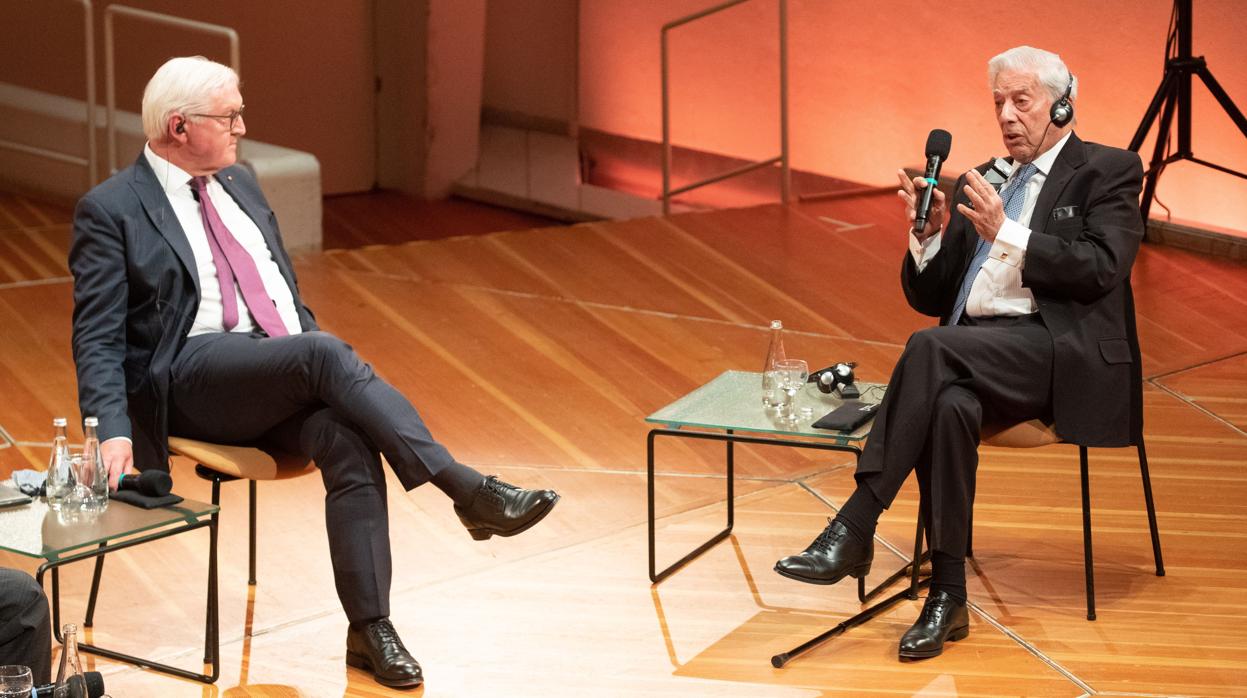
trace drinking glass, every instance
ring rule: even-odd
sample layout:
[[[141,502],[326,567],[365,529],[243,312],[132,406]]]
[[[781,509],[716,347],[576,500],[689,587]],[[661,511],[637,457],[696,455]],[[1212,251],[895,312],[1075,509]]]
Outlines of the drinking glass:
[[[780,417],[791,426],[796,424],[798,420],[794,405],[794,399],[796,394],[805,384],[808,378],[808,366],[806,361],[798,359],[786,359],[775,363],[780,379],[780,387],[783,393],[783,397],[780,407]]]
[[[0,698],[30,698],[33,687],[33,679],[31,671],[28,667],[20,665],[2,665],[0,669]]]

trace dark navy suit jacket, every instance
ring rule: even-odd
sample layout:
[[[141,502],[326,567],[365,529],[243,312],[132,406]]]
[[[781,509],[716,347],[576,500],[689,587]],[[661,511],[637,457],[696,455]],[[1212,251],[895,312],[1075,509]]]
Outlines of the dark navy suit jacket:
[[[200,302],[199,280],[191,246],[147,158],[141,153],[135,164],[119,172],[87,193],[76,206],[69,263],[74,279],[73,352],[77,370],[81,415],[99,417],[101,440],[123,435],[132,438],[136,467],[168,469],[168,429],[167,406],[171,367],[191,328]],[[216,174],[221,185],[257,225],[293,295],[303,331],[316,330],[315,319],[300,297],[294,271],[283,244],[275,216],[250,171],[236,164]]]

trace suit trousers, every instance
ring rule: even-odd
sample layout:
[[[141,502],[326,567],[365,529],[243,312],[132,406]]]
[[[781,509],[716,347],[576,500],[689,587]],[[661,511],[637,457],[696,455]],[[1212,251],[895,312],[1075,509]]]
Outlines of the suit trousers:
[[[47,597],[33,577],[19,570],[0,568],[0,665],[24,665],[31,669],[34,685],[43,685],[51,682],[51,627]]]
[[[890,506],[910,472],[916,470],[930,549],[961,559],[965,557],[970,513],[974,497],[980,433],[985,423],[1005,425],[1037,418],[1050,419],[1053,356],[1052,339],[1038,314],[1015,317],[965,319],[966,325],[930,327],[913,334],[894,369],[856,473],[858,483],[868,486],[885,509]]]
[[[410,491],[455,461],[446,449],[434,440],[414,407],[405,397],[375,374],[345,342],[330,334],[319,331],[275,338],[259,334],[211,333],[189,338],[172,365],[169,406],[170,433],[199,440],[256,446],[301,454],[316,463],[326,488],[326,523],[337,592],[349,621],[355,622],[389,615],[389,591],[392,572],[385,479],[379,454],[383,454],[404,487]]]

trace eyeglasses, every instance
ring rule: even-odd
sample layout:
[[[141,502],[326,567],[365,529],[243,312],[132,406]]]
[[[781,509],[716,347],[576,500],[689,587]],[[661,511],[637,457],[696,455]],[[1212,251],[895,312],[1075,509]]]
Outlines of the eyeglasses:
[[[193,113],[188,116],[228,120],[228,128],[231,132],[238,122],[244,115],[245,105],[227,114],[219,114]]]

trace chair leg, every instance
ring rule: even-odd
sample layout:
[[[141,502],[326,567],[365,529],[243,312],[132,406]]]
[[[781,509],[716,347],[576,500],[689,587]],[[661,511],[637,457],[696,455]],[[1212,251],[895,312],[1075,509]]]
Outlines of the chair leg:
[[[1090,622],[1096,619],[1092,544],[1089,489],[1088,462],[1088,454],[1087,447],[1079,446],[1080,458],[1084,544],[1084,561],[1086,584],[1087,618]]]
[[[920,508],[917,520],[917,526],[911,574],[910,586],[906,597],[912,600],[918,599],[919,579],[919,574],[922,562],[923,543],[924,535],[924,522]]]
[[[221,481],[219,477],[212,477],[211,502],[215,507],[220,505],[220,489]],[[214,662],[213,644],[210,637],[205,637],[205,643],[204,664],[210,664]],[[210,603],[206,613],[205,628],[213,628],[213,615],[215,610]],[[210,566],[215,565],[216,557],[214,550],[210,554]],[[215,546],[216,529],[213,527],[211,546]],[[214,570],[209,570],[210,586],[215,578]],[[205,635],[211,635],[210,631]],[[215,519],[218,515],[213,515]]]
[[[89,597],[88,604],[83,625],[87,628],[93,627],[93,618],[101,579],[105,556],[101,555],[96,558],[93,577]],[[105,543],[100,543],[99,548],[105,547]]]
[[[1148,517],[1156,571],[1157,576],[1165,576],[1154,503],[1144,443],[1141,437],[1137,446],[1144,494]]]
[[[249,518],[250,522],[249,535],[249,575],[248,584],[253,586],[256,585],[256,553],[257,531],[257,482],[254,480],[249,480],[249,493],[250,497],[249,506]]]

